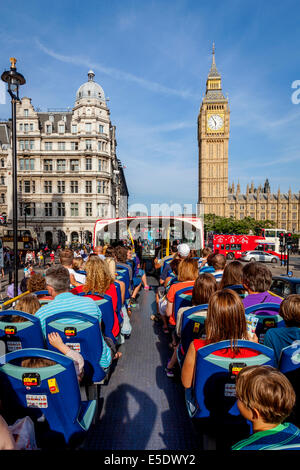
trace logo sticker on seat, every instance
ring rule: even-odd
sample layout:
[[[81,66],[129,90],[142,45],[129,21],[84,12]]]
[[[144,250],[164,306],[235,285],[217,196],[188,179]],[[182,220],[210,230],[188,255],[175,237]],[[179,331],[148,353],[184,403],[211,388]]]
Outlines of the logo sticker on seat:
[[[72,327],[66,327],[64,330],[65,337],[66,336],[75,336],[77,335],[77,331],[76,328]]]
[[[5,326],[4,331],[6,335],[15,335],[17,332],[17,328],[14,326]]]
[[[40,376],[38,373],[33,373],[24,373],[22,376],[22,381],[24,386],[27,387],[36,387],[40,385],[41,381]]]
[[[26,403],[27,407],[32,408],[48,408],[48,406],[47,395],[26,395]]]

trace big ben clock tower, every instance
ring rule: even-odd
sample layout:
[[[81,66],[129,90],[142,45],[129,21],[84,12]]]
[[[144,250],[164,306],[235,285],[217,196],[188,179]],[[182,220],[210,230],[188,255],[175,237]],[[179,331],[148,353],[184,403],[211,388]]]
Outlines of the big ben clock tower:
[[[228,157],[229,125],[229,117],[230,113],[229,109],[228,100],[223,95],[221,85],[221,76],[217,69],[215,61],[215,49],[213,44],[212,63],[207,79],[206,86],[206,92],[202,102],[198,119],[199,170],[199,198],[198,202],[204,204],[204,214],[212,213],[221,216],[225,216],[226,203],[228,199]]]

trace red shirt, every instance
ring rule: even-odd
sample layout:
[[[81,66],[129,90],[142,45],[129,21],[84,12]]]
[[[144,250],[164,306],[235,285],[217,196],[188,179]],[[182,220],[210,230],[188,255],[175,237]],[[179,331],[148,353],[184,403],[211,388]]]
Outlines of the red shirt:
[[[260,354],[260,353],[250,348],[246,348],[242,347],[244,348],[239,349],[237,353],[236,353],[230,348],[225,348],[215,352],[213,354],[218,356],[234,358],[239,358],[256,356]],[[196,339],[193,341],[196,351],[197,351],[204,346],[208,345],[207,341],[204,339]]]
[[[120,331],[118,318],[117,315],[117,302],[118,300],[117,295],[117,291],[116,286],[112,283],[108,289],[106,290],[105,294],[111,297],[113,306],[114,314],[114,322],[113,326],[112,333],[115,337],[117,337]],[[83,289],[84,285],[83,285],[75,287],[70,292],[76,295],[83,292]],[[101,296],[93,294],[86,294],[84,295],[91,298],[94,300],[98,300],[102,298]]]

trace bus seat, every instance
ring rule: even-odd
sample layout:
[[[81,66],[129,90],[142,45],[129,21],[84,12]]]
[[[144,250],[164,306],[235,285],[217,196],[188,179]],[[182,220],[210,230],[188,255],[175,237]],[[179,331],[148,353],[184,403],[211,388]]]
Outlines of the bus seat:
[[[178,290],[175,294],[174,303],[174,313],[175,321],[177,318],[177,314],[178,310],[182,307],[191,306],[191,302],[193,286],[189,286]]]
[[[38,297],[39,302],[40,302],[41,306],[47,304],[52,300],[54,299],[50,298],[47,298],[47,297],[51,297],[48,291],[49,290],[44,290],[40,291],[37,291],[33,293]],[[40,297],[45,297],[45,298],[39,298]]]
[[[11,352],[20,349],[32,347],[37,348],[44,348],[45,344],[41,328],[40,320],[33,315],[17,310],[1,310],[0,331],[0,339],[6,344],[6,352]],[[11,317],[13,316],[19,316],[27,320],[23,322],[12,322]]]
[[[7,409],[25,416],[31,416],[34,421],[44,415],[52,432],[64,437],[65,443],[70,444],[72,440],[78,441],[78,437],[82,437],[89,428],[96,410],[96,401],[81,401],[79,386],[73,360],[64,355],[44,349],[27,348],[22,350],[11,352],[6,355],[6,362],[0,365],[0,380],[3,390],[3,401]],[[56,361],[55,365],[37,368],[25,368],[21,366],[21,360],[26,357],[38,357]]]
[[[52,315],[46,318],[46,327],[47,345],[48,349],[53,351],[55,349],[50,344],[48,340],[48,334],[52,332],[57,332],[61,335],[63,340],[69,347],[78,351],[84,357],[84,378],[93,383],[101,382],[106,376],[106,374],[100,365],[100,361],[103,349],[102,342],[102,336],[99,323],[97,318],[77,312],[69,312],[64,312]],[[72,320],[79,320],[80,322],[73,323]],[[60,322],[64,319],[64,323]]]
[[[279,360],[279,369],[283,374],[299,369],[300,372],[300,341],[296,341],[295,344],[293,344],[282,349]]]
[[[101,297],[101,299],[94,300],[98,306],[101,311],[102,315],[102,319],[104,326],[104,335],[112,339],[115,344],[116,338],[120,332],[119,323],[117,315],[114,311],[111,297],[105,294],[101,294],[96,292],[93,295]],[[92,295],[91,292],[87,293],[82,292],[76,295],[83,296]]]
[[[179,363],[182,365],[184,357],[188,350],[190,343],[196,338],[204,338],[205,334],[205,324],[206,316],[201,316],[201,311],[206,311],[208,307],[208,304],[203,304],[198,306],[194,306],[189,308],[183,312],[182,320],[181,335],[181,340],[180,345],[178,349],[178,359],[180,359]]]
[[[241,284],[238,284],[234,285],[229,285],[224,287],[224,288],[229,289],[236,291],[241,298],[244,298],[245,296],[245,289],[243,285]]]
[[[118,276],[118,279],[123,281],[125,284],[125,288],[126,292],[125,295],[125,299],[129,299],[130,297],[130,278],[129,269],[121,265],[118,265],[117,263],[116,268]]]
[[[245,315],[252,314],[258,317],[258,323],[256,329],[256,334],[260,343],[263,344],[266,331],[270,328],[279,327],[285,327],[285,323],[282,317],[278,313],[280,308],[280,304],[270,303],[266,303],[262,304],[258,304],[250,306],[245,309]],[[266,311],[273,311],[275,315],[266,314]]]
[[[117,305],[117,315],[119,323],[119,324],[120,329],[123,323],[123,319],[121,313],[122,305],[122,301],[121,288],[119,283],[118,282],[114,282],[115,288],[116,286],[118,300]]]
[[[266,346],[249,341],[243,340],[238,340],[237,345],[239,349],[246,348],[256,351],[260,354],[251,357],[235,358],[225,357],[212,354],[225,348],[230,348],[231,342],[228,340],[210,344],[201,348],[197,352],[196,359],[195,382],[194,387],[195,397],[198,407],[194,418],[209,418],[217,421],[224,418],[230,420],[231,417],[237,417],[241,418],[236,404],[235,385],[235,379],[239,371],[244,367],[251,365],[269,365],[274,366],[274,351]]]

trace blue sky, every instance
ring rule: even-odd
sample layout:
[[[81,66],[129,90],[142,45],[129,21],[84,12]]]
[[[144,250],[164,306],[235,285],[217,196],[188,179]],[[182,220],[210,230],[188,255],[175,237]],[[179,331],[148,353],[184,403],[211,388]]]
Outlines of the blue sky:
[[[299,30],[300,2],[295,0],[278,1],[240,0],[205,2],[200,0],[93,0],[86,2],[71,0],[46,2],[14,0],[14,7],[1,1],[0,51],[0,66],[2,71],[9,67],[9,57],[16,56],[18,70],[25,76],[27,83],[21,89],[20,95],[32,97],[32,104],[40,109],[73,107],[77,88],[87,79],[87,71],[92,68],[109,101],[112,122],[117,128],[118,156],[126,167],[125,172],[130,194],[130,203],[169,203],[196,204],[198,195],[198,164],[197,119],[211,60],[212,44],[215,40],[217,67],[222,76],[223,93],[229,96],[231,128],[229,148],[229,183],[239,181],[244,192],[247,183],[263,184],[267,176],[275,193],[280,185],[282,192],[299,191],[300,143],[300,104],[292,104],[292,83],[300,78],[299,61],[300,39]],[[0,104],[0,118],[10,117],[10,104],[7,96],[7,104]]]

